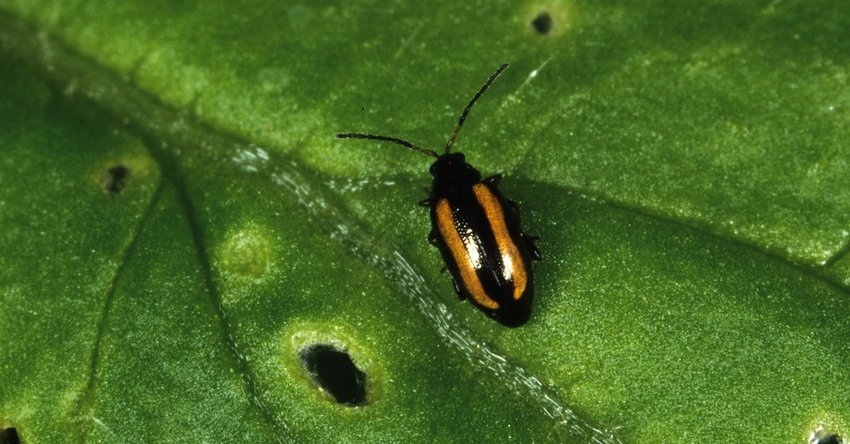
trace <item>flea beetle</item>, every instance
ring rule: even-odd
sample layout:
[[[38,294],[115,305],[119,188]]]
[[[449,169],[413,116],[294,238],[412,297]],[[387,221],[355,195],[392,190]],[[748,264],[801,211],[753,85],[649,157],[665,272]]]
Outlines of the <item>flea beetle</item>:
[[[482,180],[480,172],[466,162],[463,153],[451,151],[461,128],[474,104],[509,65],[504,63],[488,79],[474,95],[461,114],[441,155],[434,151],[395,137],[357,133],[340,133],[335,137],[345,139],[365,139],[392,142],[437,159],[430,167],[433,180],[429,197],[419,204],[430,208],[432,228],[428,240],[438,248],[454,282],[454,287],[461,300],[467,299],[487,315],[508,327],[518,327],[529,320],[533,295],[533,277],[531,261],[541,259],[534,242],[538,238],[525,234],[521,229],[519,212],[515,202],[505,199],[497,187],[502,176],[495,175]]]

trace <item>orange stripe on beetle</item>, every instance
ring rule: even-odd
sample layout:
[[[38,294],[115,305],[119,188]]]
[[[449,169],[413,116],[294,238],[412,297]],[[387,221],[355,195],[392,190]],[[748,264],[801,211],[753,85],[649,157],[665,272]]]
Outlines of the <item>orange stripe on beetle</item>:
[[[476,183],[472,188],[478,202],[483,209],[492,231],[501,256],[503,265],[502,269],[503,277],[506,281],[512,281],[514,285],[513,298],[518,301],[524,294],[527,282],[526,272],[523,259],[507,227],[503,209],[499,201],[484,183]]]
[[[447,199],[441,199],[436,204],[437,224],[442,237],[452,254],[455,263],[461,276],[461,283],[467,290],[472,298],[480,305],[492,310],[499,309],[499,304],[489,297],[484,289],[471,260],[469,251],[457,230],[451,208]]]

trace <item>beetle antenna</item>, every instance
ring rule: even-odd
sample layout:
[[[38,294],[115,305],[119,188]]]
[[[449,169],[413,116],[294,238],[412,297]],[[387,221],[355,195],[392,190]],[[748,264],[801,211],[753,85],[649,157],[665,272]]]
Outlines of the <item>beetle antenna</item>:
[[[503,64],[493,73],[472,98],[463,111],[459,119],[457,124],[454,128],[445,148],[445,153],[449,153],[450,150],[458,136],[458,134],[468,114],[473,106],[489,87],[510,65],[506,63]]]
[[[432,157],[438,158],[439,156],[435,151],[421,147],[412,143],[399,138],[379,135],[374,135],[358,133],[340,133],[335,136],[341,139],[365,139],[392,142],[403,146],[410,149]]]

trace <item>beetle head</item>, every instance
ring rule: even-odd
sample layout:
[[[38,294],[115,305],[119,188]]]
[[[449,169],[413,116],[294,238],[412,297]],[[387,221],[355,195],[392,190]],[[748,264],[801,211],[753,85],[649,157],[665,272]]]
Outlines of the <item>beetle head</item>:
[[[432,194],[441,195],[464,186],[469,186],[480,181],[481,177],[481,173],[465,161],[465,157],[461,152],[442,154],[430,167],[429,171],[434,176]]]

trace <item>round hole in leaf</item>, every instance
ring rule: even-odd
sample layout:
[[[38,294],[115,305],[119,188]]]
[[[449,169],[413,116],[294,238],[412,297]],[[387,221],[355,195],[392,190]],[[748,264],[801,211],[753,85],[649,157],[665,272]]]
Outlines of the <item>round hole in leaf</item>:
[[[302,364],[316,385],[331,395],[336,402],[350,406],[362,405],[366,403],[366,374],[356,366],[347,352],[329,344],[312,344],[301,349],[299,353]]]
[[[553,25],[553,20],[551,15],[546,11],[541,11],[531,22],[532,26],[538,34],[543,35],[547,35],[551,32]]]
[[[130,174],[130,169],[123,165],[116,165],[107,169],[104,173],[102,182],[105,191],[111,194],[119,194],[125,187]]]
[[[829,434],[831,435],[826,435],[821,437],[815,438],[815,440],[810,442],[810,444],[843,444],[844,442],[839,436],[834,434]]]
[[[821,423],[811,432],[808,438],[807,444],[845,444],[846,441],[840,436],[832,432],[825,424]]]
[[[19,444],[20,442],[16,429],[13,427],[9,427],[0,429],[0,444]]]

